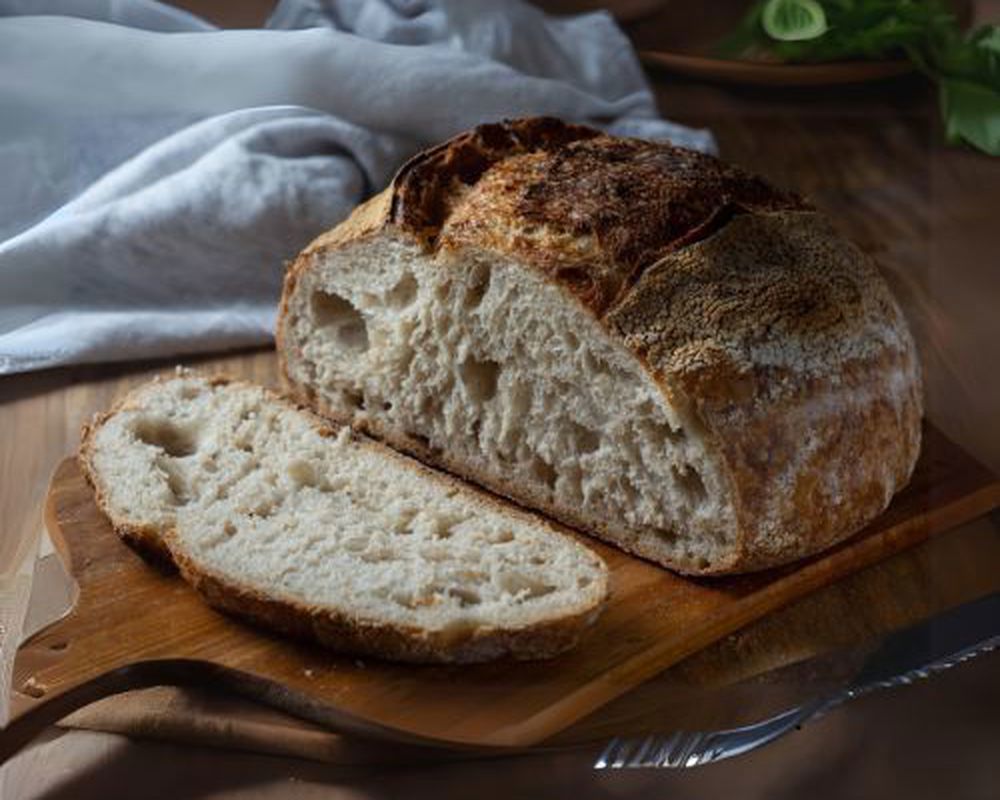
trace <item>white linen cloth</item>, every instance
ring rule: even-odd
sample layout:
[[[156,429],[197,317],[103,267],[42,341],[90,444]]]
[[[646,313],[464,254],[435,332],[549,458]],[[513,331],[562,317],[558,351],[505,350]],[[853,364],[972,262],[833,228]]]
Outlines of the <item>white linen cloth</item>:
[[[358,202],[384,186],[404,159],[424,147],[480,123],[519,115],[548,114],[599,125],[612,132],[661,139],[711,150],[712,136],[661,120],[629,42],[606,12],[556,19],[520,1],[450,0],[284,0],[262,30],[221,30],[183,11],[146,0],[0,0],[0,375],[72,363],[161,356],[264,343],[272,334],[284,263],[315,235],[345,217]]]

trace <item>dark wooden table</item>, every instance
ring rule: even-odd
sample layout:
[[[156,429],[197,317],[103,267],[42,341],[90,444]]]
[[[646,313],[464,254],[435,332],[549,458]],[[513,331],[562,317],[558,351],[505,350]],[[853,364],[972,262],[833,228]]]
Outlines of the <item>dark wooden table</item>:
[[[957,442],[1000,472],[1000,160],[944,145],[932,92],[915,76],[856,88],[768,91],[703,84],[654,71],[650,76],[664,115],[680,122],[712,128],[723,156],[807,194],[880,262],[908,313],[925,364],[928,416]],[[997,658],[987,658],[913,687],[872,697],[842,710],[761,751],[710,768],[683,773],[643,772],[594,775],[575,754],[479,764],[381,768],[347,768],[124,739],[109,734],[52,732],[52,740],[25,754],[0,782],[5,797],[88,798],[128,796],[161,797],[466,797],[557,796],[714,797],[736,791],[740,797],[926,797],[993,798],[1000,783],[1000,683]],[[700,667],[759,656],[762,648],[806,642],[811,649],[851,642],[887,624],[897,624],[923,605],[957,603],[972,581],[1000,574],[1000,525],[982,519],[952,536],[802,602],[703,656]],[[80,423],[126,386],[133,385],[164,364],[135,364],[58,370],[0,380],[0,548],[9,548],[37,521],[38,505],[49,470],[76,445]],[[271,383],[274,377],[273,354],[263,351],[209,358],[202,363]],[[190,0],[183,4],[222,21],[251,25],[263,18],[270,2],[212,4]],[[986,13],[995,15],[998,3],[986,3]]]

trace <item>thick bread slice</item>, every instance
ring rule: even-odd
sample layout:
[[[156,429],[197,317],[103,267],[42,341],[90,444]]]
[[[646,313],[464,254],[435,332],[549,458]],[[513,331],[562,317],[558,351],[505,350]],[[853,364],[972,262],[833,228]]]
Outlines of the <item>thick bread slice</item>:
[[[182,373],[141,386],[85,430],[79,460],[96,491],[99,504],[119,532],[144,549],[170,559],[211,604],[280,631],[311,638],[340,651],[417,662],[476,662],[508,656],[525,659],[550,657],[573,646],[586,626],[596,618],[607,594],[607,570],[600,557],[545,522],[345,429],[337,430],[258,386]]]
[[[614,138],[546,118],[479,127],[415,158],[401,170],[390,187],[303,251],[287,274],[277,339],[289,393],[328,417],[346,420],[392,444],[665,566],[691,573],[714,574],[761,569],[813,554],[857,531],[882,511],[911,474],[920,447],[921,383],[917,355],[903,315],[874,264],[802,199],[708,156],[659,143]]]

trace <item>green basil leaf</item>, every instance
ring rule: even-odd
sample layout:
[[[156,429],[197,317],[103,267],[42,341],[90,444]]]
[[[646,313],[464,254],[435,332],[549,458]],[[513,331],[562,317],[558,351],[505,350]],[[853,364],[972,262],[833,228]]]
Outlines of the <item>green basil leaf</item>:
[[[1000,92],[988,86],[966,80],[945,78],[941,81],[940,88],[941,107],[948,139],[953,142],[963,141],[990,155],[1000,156]]]
[[[822,7],[816,0],[768,0],[763,9],[761,21],[764,31],[771,37],[779,41],[803,41],[815,39],[823,35],[828,29],[826,15]]]
[[[994,53],[1000,54],[1000,26],[994,25],[985,25],[975,33],[974,41],[976,45]]]

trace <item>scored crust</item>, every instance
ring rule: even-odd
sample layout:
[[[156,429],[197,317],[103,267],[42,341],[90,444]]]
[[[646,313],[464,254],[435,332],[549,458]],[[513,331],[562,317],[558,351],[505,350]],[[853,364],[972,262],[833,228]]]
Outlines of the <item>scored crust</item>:
[[[597,605],[579,602],[562,616],[507,629],[483,626],[437,631],[353,616],[331,608],[309,605],[293,598],[284,598],[200,565],[177,543],[175,529],[138,524],[121,518],[110,505],[99,471],[93,460],[94,434],[109,418],[133,405],[135,394],[177,377],[163,374],[133,391],[84,426],[77,460],[95,495],[95,502],[120,537],[144,556],[162,567],[176,568],[210,605],[233,615],[293,637],[313,641],[343,653],[417,663],[476,663],[508,657],[518,660],[548,659],[574,647],[583,633],[601,613],[607,601],[607,587]],[[561,536],[602,565],[604,560],[578,540],[577,535],[518,507],[513,507],[449,474],[434,471],[379,442],[352,431],[355,442],[437,482],[472,495],[473,502],[548,529],[550,535]],[[264,389],[269,401],[287,406],[307,415],[321,435],[334,436],[337,431],[310,409]],[[226,375],[205,378],[211,386],[244,383]],[[198,373],[185,369],[181,374],[189,377]]]
[[[722,573],[761,569],[812,554],[852,534],[880,513],[910,477],[920,448],[921,378],[915,347],[901,310],[872,261],[846,240],[806,200],[707,155],[660,143],[611,137],[552,119],[538,118],[480,126],[410,160],[387,189],[358,208],[350,218],[309,245],[287,271],[277,333],[279,360],[286,389],[302,402],[330,415],[312,388],[291,379],[284,321],[300,275],[320,262],[323,252],[386,235],[405,239],[432,255],[435,251],[496,253],[544,276],[593,317],[634,356],[667,399],[695,423],[705,442],[719,451],[735,505],[739,541],[730,561],[702,569],[685,565],[685,572]],[[615,521],[588,519],[537,501],[522,487],[508,486],[416,441],[403,432],[386,430],[369,419],[355,423],[398,448],[539,508],[575,526],[639,553],[611,531]]]

